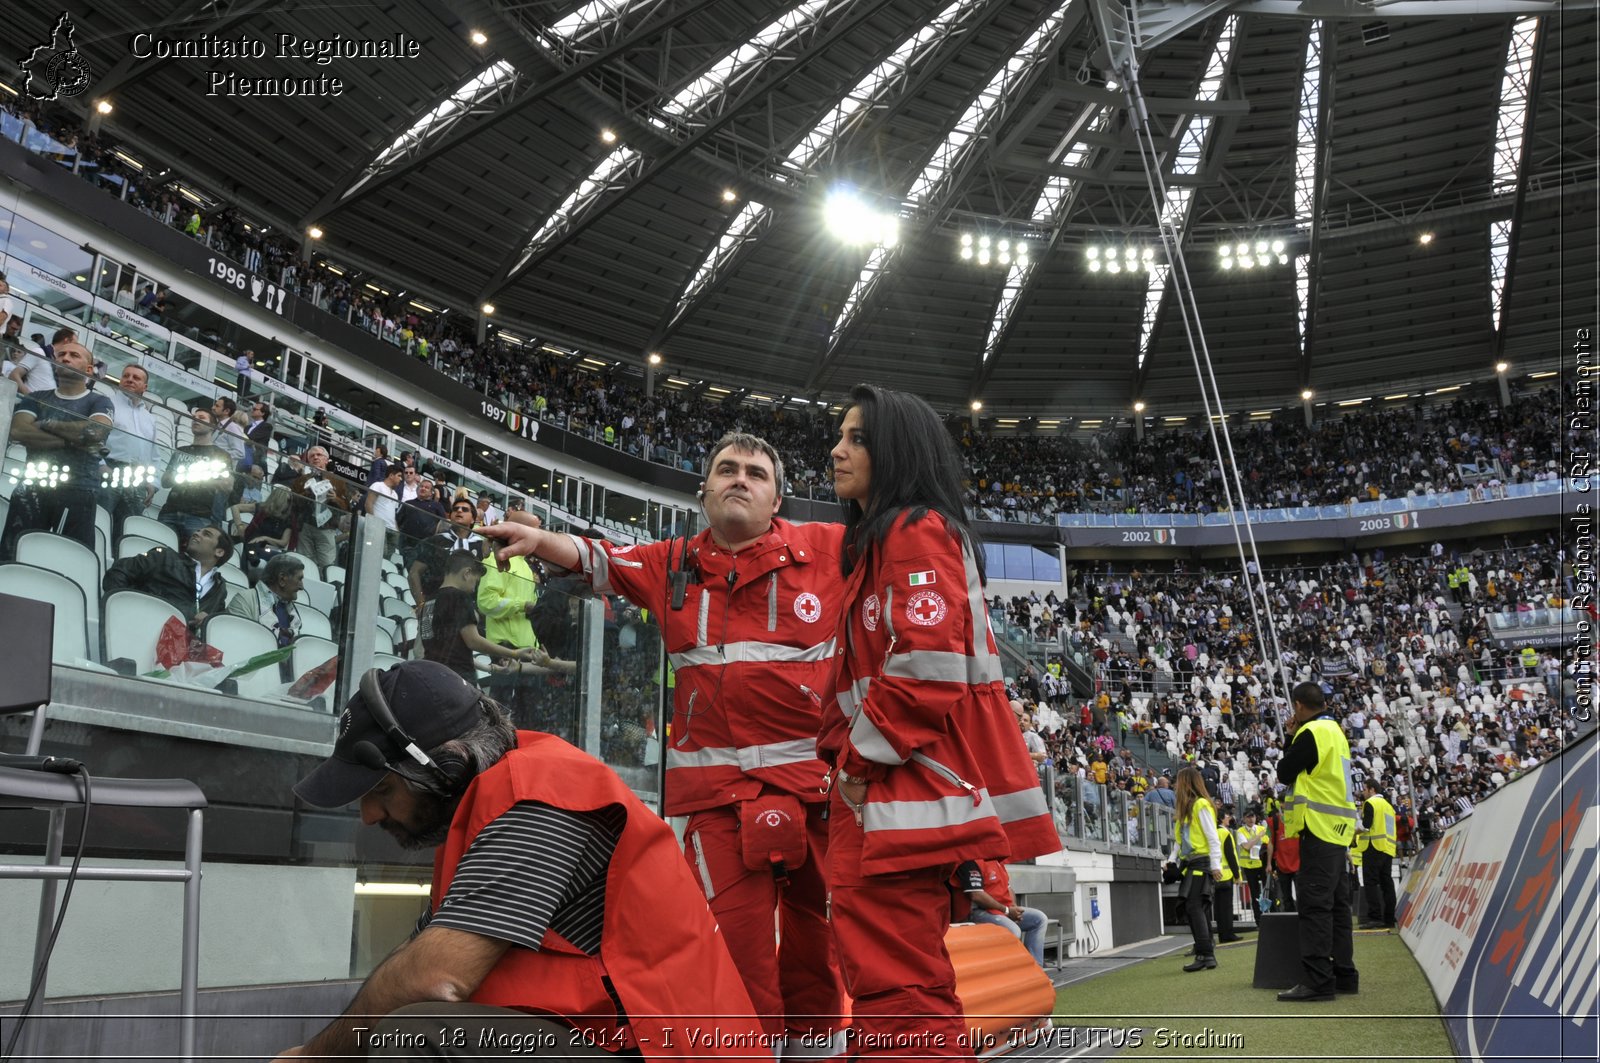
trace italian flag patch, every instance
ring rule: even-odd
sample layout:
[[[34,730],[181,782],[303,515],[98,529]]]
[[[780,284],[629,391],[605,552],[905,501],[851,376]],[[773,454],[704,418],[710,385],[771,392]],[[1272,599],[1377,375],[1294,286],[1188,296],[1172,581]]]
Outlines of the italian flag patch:
[[[909,575],[909,586],[914,587],[931,585],[936,582],[934,570],[920,572],[914,572]]]

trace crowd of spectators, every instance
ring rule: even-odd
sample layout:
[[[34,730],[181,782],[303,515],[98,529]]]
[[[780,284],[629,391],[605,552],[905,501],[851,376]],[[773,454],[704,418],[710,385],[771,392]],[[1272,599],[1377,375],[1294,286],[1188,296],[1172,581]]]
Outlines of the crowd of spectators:
[[[650,396],[634,376],[610,370],[591,371],[557,348],[511,342],[492,331],[479,342],[469,314],[429,314],[413,305],[400,285],[335,266],[319,255],[303,263],[294,243],[247,221],[230,205],[201,212],[172,189],[173,174],[134,170],[101,137],[77,134],[74,121],[13,101],[8,107],[52,135],[89,164],[83,171],[143,211],[199,238],[307,300],[424,360],[507,408],[594,437],[647,460],[697,471],[709,443],[735,427],[765,436],[789,459],[791,493],[831,498],[827,472],[833,429],[828,408],[809,402],[776,406],[727,400],[709,389],[662,389]],[[1383,500],[1467,490],[1486,498],[1512,484],[1558,476],[1550,457],[1561,452],[1563,390],[1547,388],[1517,394],[1510,405],[1468,398],[1425,406],[1403,402],[1331,416],[1320,410],[1315,425],[1306,428],[1298,409],[1231,427],[1233,452],[1251,507],[1295,507]],[[1085,437],[978,428],[963,417],[950,420],[970,470],[970,500],[989,519],[1051,523],[1059,512],[1213,513],[1229,508],[1207,430],[1184,428],[1154,432],[1140,440],[1115,422]]]
[[[1274,791],[1284,696],[1262,661],[1278,656],[1288,685],[1309,679],[1320,683],[1351,737],[1354,783],[1373,776],[1409,811],[1416,788],[1415,819],[1424,838],[1450,825],[1511,778],[1546,759],[1592,723],[1574,700],[1579,665],[1563,663],[1558,650],[1508,649],[1490,636],[1489,615],[1564,608],[1572,591],[1571,559],[1549,538],[1489,548],[1432,546],[1415,555],[1387,557],[1383,553],[1306,561],[1267,571],[1263,583],[1277,626],[1277,648],[1259,648],[1243,579],[1187,568],[1075,575],[1069,594],[996,599],[990,609],[999,623],[1061,648],[1048,672],[1025,671],[1016,690],[1037,721],[1057,773],[1075,774],[1142,797],[1154,788],[1157,777],[1134,752],[1151,747],[1173,763],[1195,762],[1209,773],[1224,804],[1245,806]],[[1097,691],[1087,699],[1072,696],[1070,659],[1088,674]]]

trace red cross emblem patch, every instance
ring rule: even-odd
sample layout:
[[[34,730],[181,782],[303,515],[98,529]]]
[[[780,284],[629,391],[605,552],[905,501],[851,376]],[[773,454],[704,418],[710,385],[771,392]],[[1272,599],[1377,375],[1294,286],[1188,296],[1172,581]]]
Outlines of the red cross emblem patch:
[[[876,631],[881,617],[881,602],[876,594],[871,594],[863,601],[862,610],[862,623],[867,631]]]
[[[934,591],[921,591],[911,596],[907,602],[906,615],[911,622],[923,626],[933,626],[941,622],[947,614],[947,606],[941,595]]]
[[[794,602],[794,611],[801,620],[807,623],[816,623],[821,617],[822,610],[820,599],[808,591],[797,596]]]

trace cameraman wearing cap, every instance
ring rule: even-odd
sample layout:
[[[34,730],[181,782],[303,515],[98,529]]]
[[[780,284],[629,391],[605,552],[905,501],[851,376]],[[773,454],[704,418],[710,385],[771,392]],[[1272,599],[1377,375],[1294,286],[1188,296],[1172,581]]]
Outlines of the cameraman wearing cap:
[[[368,978],[345,1014],[282,1058],[376,1054],[431,1059],[526,1053],[530,1037],[540,1037],[556,1056],[625,1054],[650,1060],[749,1052],[759,1033],[751,1003],[718,935],[718,928],[680,855],[673,832],[607,766],[552,735],[514,729],[503,709],[449,670],[434,662],[414,661],[367,673],[343,712],[332,755],[293,788],[308,805],[332,809],[359,802],[363,823],[380,826],[406,848],[435,847],[432,897],[423,928],[393,952]],[[688,1033],[696,1027],[744,1041],[743,1047],[691,1045]]]

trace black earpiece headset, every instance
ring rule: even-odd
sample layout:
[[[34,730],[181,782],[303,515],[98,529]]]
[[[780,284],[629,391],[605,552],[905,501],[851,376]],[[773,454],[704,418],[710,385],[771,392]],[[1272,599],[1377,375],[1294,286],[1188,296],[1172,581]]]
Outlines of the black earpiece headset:
[[[397,721],[382,692],[379,680],[384,671],[373,667],[363,674],[359,686],[368,712],[378,726],[394,744],[420,766],[435,772],[448,783],[454,784],[455,779],[422,749]],[[362,740],[352,747],[351,753],[364,766],[380,770],[390,770],[391,763],[374,743]]]

